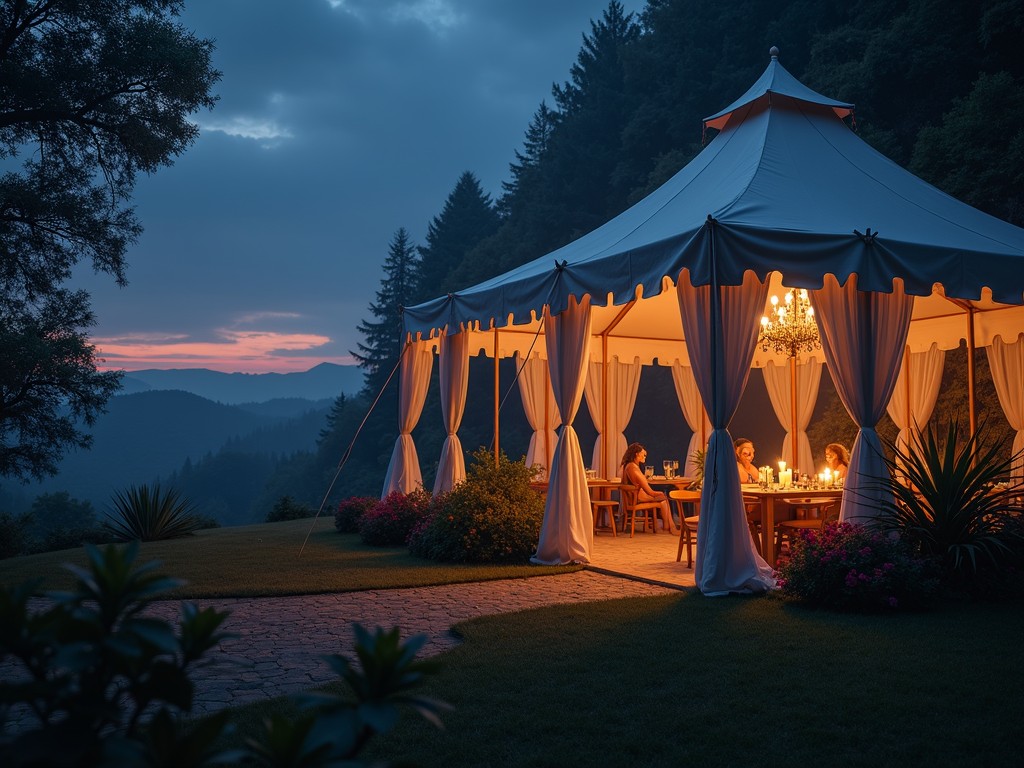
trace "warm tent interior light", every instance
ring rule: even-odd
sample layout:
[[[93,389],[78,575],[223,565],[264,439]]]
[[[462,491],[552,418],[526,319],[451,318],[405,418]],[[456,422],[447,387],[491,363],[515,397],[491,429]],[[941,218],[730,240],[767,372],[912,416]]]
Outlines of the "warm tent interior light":
[[[1018,343],[1024,321],[1024,231],[955,200],[902,169],[864,143],[844,121],[854,107],[811,91],[782,68],[774,48],[767,70],[745,95],[705,123],[719,132],[696,158],[656,191],[604,225],[560,249],[485,282],[404,310],[404,329],[417,352],[403,359],[403,425],[384,490],[406,490],[419,473],[411,432],[423,403],[406,391],[443,337],[462,336],[459,353],[546,359],[554,399],[565,423],[551,460],[546,511],[536,560],[544,562],[589,561],[592,536],[582,453],[570,423],[582,399],[588,366],[623,361],[677,366],[692,377],[711,421],[695,570],[696,584],[707,595],[772,588],[771,569],[751,547],[728,427],[750,368],[785,363],[785,356],[761,350],[755,340],[770,295],[787,287],[808,289],[824,347],[819,358],[829,366],[841,398],[860,428],[842,506],[844,519],[870,514],[867,480],[882,471],[874,426],[890,399],[904,354],[960,344]],[[442,393],[442,402],[457,401],[457,393]]]

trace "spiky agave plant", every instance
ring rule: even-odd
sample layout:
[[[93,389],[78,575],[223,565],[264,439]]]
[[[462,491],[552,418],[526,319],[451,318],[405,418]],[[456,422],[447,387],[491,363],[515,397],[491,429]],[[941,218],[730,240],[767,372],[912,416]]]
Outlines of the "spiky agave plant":
[[[1000,443],[988,443],[983,440],[984,425],[971,435],[962,435],[958,419],[946,423],[945,430],[933,424],[925,430],[914,429],[906,449],[886,440],[890,455],[884,457],[890,476],[881,480],[881,487],[892,494],[892,499],[880,502],[879,512],[871,524],[880,530],[897,533],[916,545],[922,554],[939,560],[948,586],[976,588],[987,578],[1002,576],[1006,565],[1022,545],[1018,527],[1007,523],[1022,514],[1021,495],[1024,491],[1024,483],[1009,482],[1015,457]]]
[[[159,484],[149,485],[144,484],[139,486],[130,486],[127,490],[116,492],[112,500],[113,506],[102,526],[118,539],[124,541],[138,540],[145,541],[154,541],[180,538],[191,535],[202,526],[202,522],[194,513],[194,506],[174,489],[162,490]]]

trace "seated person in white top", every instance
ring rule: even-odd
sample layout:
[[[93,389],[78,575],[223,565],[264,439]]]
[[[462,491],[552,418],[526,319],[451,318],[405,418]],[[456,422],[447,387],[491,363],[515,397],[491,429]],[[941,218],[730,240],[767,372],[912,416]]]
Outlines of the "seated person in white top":
[[[759,480],[758,468],[753,464],[753,460],[755,449],[751,440],[744,438],[740,438],[734,441],[734,445],[740,482],[742,484],[757,483]]]

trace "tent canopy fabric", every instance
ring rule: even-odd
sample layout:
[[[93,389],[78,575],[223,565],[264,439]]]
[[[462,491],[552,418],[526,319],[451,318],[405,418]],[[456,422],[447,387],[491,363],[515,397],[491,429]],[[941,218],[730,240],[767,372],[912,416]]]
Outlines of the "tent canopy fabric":
[[[476,286],[404,310],[404,330],[430,338],[446,327],[451,332],[534,325],[547,304],[554,315],[565,309],[569,296],[590,296],[595,310],[661,294],[687,270],[694,286],[712,282],[708,243],[710,227],[715,226],[718,250],[728,256],[718,259],[716,281],[722,285],[739,285],[748,269],[764,280],[772,270],[781,273],[788,287],[821,288],[824,274],[833,274],[841,284],[857,273],[859,290],[889,292],[898,277],[909,295],[939,298],[921,314],[948,317],[961,313],[941,296],[992,308],[1024,302],[1020,276],[1024,260],[1024,230],[972,208],[920,180],[868,146],[836,114],[850,106],[822,97],[801,85],[773,58],[758,92],[752,91],[721,114],[728,117],[721,131],[698,156],[660,188],[612,220],[562,248]],[[651,337],[650,320],[629,318],[645,329],[637,338]],[[595,333],[601,333],[601,319],[595,314]],[[664,301],[672,311],[673,296]],[[619,313],[611,312],[606,325]]]

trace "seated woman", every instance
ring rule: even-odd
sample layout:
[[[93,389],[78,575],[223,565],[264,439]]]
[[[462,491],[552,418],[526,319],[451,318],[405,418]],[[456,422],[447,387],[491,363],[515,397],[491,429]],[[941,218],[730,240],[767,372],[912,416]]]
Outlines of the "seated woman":
[[[646,461],[647,451],[640,443],[634,442],[628,446],[621,462],[623,480],[635,486],[638,501],[661,501],[660,515],[664,529],[673,534],[678,534],[679,530],[675,525],[667,495],[663,492],[653,490],[649,484],[640,465]]]
[[[753,464],[753,459],[755,451],[753,443],[749,439],[743,438],[739,438],[734,441],[734,445],[737,462],[738,471],[741,484],[757,483],[759,480],[758,468]]]
[[[847,448],[841,444],[837,443],[829,443],[825,449],[825,454],[826,466],[831,472],[833,476],[838,479],[845,479],[850,461],[850,454]]]

